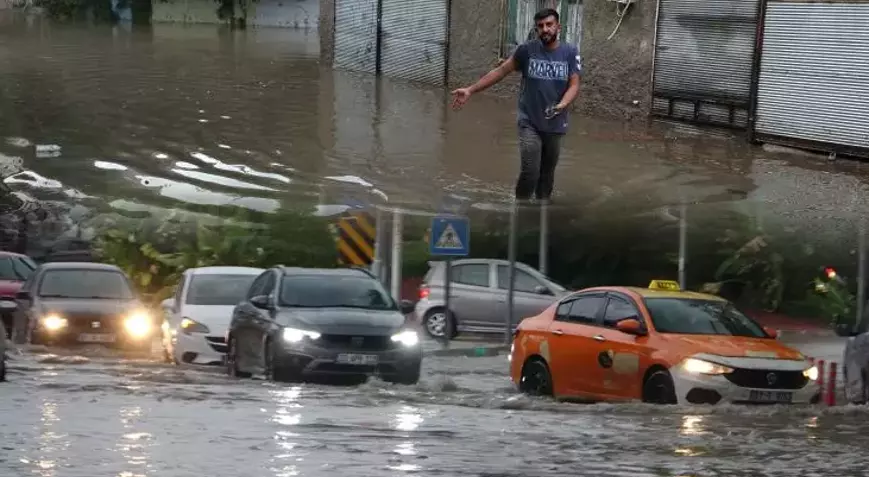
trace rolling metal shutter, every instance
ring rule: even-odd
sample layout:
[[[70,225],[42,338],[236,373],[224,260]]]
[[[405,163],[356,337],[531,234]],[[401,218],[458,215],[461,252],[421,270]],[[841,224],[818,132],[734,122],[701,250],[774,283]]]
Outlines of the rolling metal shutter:
[[[381,71],[385,76],[423,82],[436,85],[444,85],[446,77],[446,58],[448,43],[448,0],[382,0]]]
[[[369,73],[376,73],[377,61],[377,12],[378,0],[335,0],[334,47],[334,56],[333,65],[337,68]]]
[[[660,0],[655,51],[652,113],[657,116],[694,122],[747,129],[758,14],[758,0]]]
[[[790,144],[834,152],[838,151],[869,157],[869,1],[861,0],[842,2],[771,1],[767,4],[763,32],[763,43],[758,82],[755,136],[758,140]]]

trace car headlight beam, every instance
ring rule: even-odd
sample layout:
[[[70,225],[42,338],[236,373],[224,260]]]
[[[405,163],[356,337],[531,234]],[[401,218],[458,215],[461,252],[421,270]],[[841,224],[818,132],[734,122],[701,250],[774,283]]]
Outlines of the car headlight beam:
[[[419,338],[418,334],[414,331],[410,330],[406,330],[393,335],[392,334],[391,341],[399,343],[407,347],[411,347],[416,346],[419,342]]]
[[[803,371],[803,375],[807,378],[812,381],[816,381],[819,377],[819,371],[817,367],[813,366]]]
[[[152,323],[149,315],[143,312],[136,312],[126,317],[123,322],[124,328],[128,335],[134,338],[142,338],[149,334],[152,330]]]
[[[283,339],[288,342],[293,343],[301,342],[303,339],[308,338],[312,340],[318,339],[321,335],[320,333],[313,331],[305,330],[294,328],[284,328],[282,332]]]
[[[682,369],[689,373],[693,374],[716,375],[720,375],[732,373],[734,369],[729,367],[704,360],[695,358],[688,358],[682,362]]]
[[[182,332],[185,334],[197,333],[206,334],[210,332],[210,330],[207,326],[203,324],[186,317],[183,317],[181,321],[179,326]]]
[[[58,315],[54,314],[49,314],[40,320],[43,327],[47,330],[52,331],[56,331],[64,328],[68,326],[68,320]]]

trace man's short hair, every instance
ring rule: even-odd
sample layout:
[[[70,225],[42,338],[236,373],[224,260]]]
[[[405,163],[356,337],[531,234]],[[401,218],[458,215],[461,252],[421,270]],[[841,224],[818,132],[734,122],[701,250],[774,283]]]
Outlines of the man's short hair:
[[[533,19],[536,25],[536,23],[549,17],[554,17],[557,23],[559,20],[559,13],[554,9],[550,8],[546,8],[539,11],[534,15]]]

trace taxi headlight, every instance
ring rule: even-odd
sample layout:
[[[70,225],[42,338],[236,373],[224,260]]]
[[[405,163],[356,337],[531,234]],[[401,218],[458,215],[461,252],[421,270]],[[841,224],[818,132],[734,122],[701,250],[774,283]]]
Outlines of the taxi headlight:
[[[131,314],[124,319],[124,328],[127,334],[135,338],[140,338],[145,336],[151,332],[152,328],[151,320],[149,315],[143,312],[137,312],[132,314]]]
[[[52,331],[56,331],[67,327],[68,323],[67,319],[55,314],[51,314],[42,318],[41,321],[42,326],[47,330]]]
[[[717,375],[728,374],[734,371],[732,368],[700,359],[690,358],[682,362],[682,368],[687,372],[693,374]]]
[[[817,380],[819,376],[819,372],[817,366],[813,366],[803,371],[803,375],[807,378],[812,381],[816,381]]]
[[[301,341],[306,338],[314,340],[318,339],[321,335],[320,333],[312,331],[305,330],[294,328],[284,328],[282,334],[284,340],[291,343],[296,343]]]
[[[183,317],[180,323],[180,328],[183,333],[188,335],[192,333],[199,333],[206,334],[210,332],[209,328],[203,324],[186,317]]]
[[[416,346],[419,342],[419,338],[418,334],[414,331],[406,330],[393,335],[392,334],[391,341],[399,343],[407,347],[411,347]]]

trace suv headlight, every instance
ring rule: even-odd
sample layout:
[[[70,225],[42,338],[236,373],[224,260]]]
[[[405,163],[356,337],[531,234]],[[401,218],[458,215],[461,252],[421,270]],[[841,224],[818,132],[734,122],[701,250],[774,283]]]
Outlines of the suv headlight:
[[[149,334],[152,330],[151,316],[144,312],[134,312],[126,317],[123,322],[125,331],[131,336],[135,338],[140,338]]]
[[[419,343],[419,339],[418,335],[415,331],[408,330],[392,335],[391,341],[399,343],[407,347],[413,347]]]
[[[301,341],[306,338],[313,340],[318,339],[321,335],[320,333],[312,331],[305,330],[294,328],[284,328],[282,334],[284,340],[291,343],[296,343]]]
[[[812,381],[816,381],[818,379],[819,375],[819,371],[817,367],[813,366],[803,371],[803,375],[807,378]]]
[[[182,332],[186,334],[199,333],[206,334],[210,332],[209,328],[205,325],[184,316],[181,321],[179,326]]]
[[[682,367],[686,372],[694,374],[719,375],[733,373],[733,368],[703,360],[694,358],[688,358],[682,362]]]

